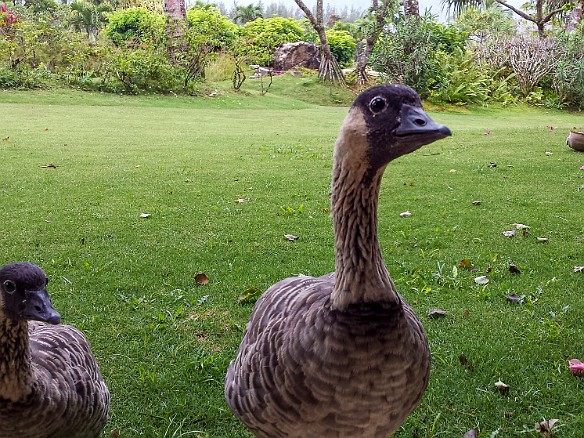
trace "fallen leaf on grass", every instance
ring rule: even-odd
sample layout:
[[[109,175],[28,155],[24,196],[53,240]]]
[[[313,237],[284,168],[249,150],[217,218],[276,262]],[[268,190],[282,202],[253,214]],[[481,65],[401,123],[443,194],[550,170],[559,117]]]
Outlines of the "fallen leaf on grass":
[[[244,198],[237,198],[235,201],[235,203],[240,204],[242,204],[246,202],[247,200]]]
[[[515,264],[511,263],[509,265],[509,272],[513,274],[519,274],[521,272],[517,266]]]
[[[510,386],[506,384],[500,380],[499,380],[494,384],[496,388],[497,389],[501,392],[506,394],[507,392],[508,394]]]
[[[529,226],[525,225],[526,224],[516,223],[511,224],[516,228],[516,229],[521,230],[529,229]]]
[[[481,205],[481,201],[479,200],[474,200],[473,202],[472,200],[472,205],[476,206]]]
[[[555,127],[551,125],[547,125],[548,130],[550,131],[554,131]]]
[[[553,155],[553,152],[546,151],[545,154],[546,156],[550,156]]]
[[[584,166],[582,166],[581,165],[580,170],[584,170]]]
[[[5,138],[4,136],[3,141],[7,141],[11,138],[8,136],[6,137]]]
[[[468,269],[472,267],[472,261],[471,263],[470,259],[462,259],[457,265],[458,268]]]
[[[209,283],[209,279],[207,275],[204,273],[197,273],[194,277],[195,282],[199,285],[206,285]]]
[[[58,166],[52,163],[48,163],[50,164],[39,166],[42,168],[57,168]]]
[[[576,376],[584,376],[584,363],[577,359],[572,359],[568,361],[569,366],[569,370]]]
[[[465,309],[463,313],[463,317],[466,318],[468,318],[470,315],[470,313],[468,309]]]
[[[249,288],[243,291],[244,295],[240,296],[238,299],[238,304],[242,305],[255,303],[262,293],[262,290],[258,288]]]
[[[584,272],[584,266],[574,266],[573,271],[576,273],[580,272]]]
[[[514,237],[516,233],[515,232],[514,230],[510,230],[508,231],[504,231],[502,234],[506,237]]]
[[[515,294],[504,294],[504,296],[508,301],[518,303],[522,303],[524,296],[519,296]]]
[[[450,169],[449,173],[457,173],[457,170],[455,169]]]
[[[470,362],[464,353],[459,356],[459,360],[461,364],[465,366],[468,370],[472,371],[474,367]]]
[[[478,433],[478,430],[476,429],[472,429],[468,431],[463,435],[463,438],[476,438]]]
[[[293,241],[298,240],[299,237],[291,234],[286,234],[285,233],[284,238],[290,241]]]
[[[147,213],[142,213],[138,216],[141,218],[147,218],[151,217],[151,214]]]
[[[403,218],[406,218],[411,216],[413,214],[409,211],[406,211],[399,214],[399,216]]]
[[[441,309],[436,308],[432,308],[428,310],[428,315],[433,318],[442,317],[446,316],[447,314],[447,312]]]
[[[549,239],[545,237],[537,237],[537,241],[541,243],[545,243],[548,242]]]
[[[535,431],[536,431],[544,435],[545,437],[550,438],[552,437],[552,430],[557,422],[560,420],[556,419],[544,420],[544,421],[535,424]]]
[[[489,279],[485,276],[479,276],[474,279],[474,280],[477,285],[485,285],[489,283]]]

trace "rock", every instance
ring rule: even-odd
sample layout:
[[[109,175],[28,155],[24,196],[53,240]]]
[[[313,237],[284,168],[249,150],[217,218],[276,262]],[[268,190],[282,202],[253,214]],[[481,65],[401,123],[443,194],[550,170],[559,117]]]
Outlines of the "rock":
[[[274,70],[281,71],[286,71],[296,67],[303,67],[317,70],[320,65],[320,47],[314,43],[304,42],[297,42],[295,43],[286,43],[276,49],[274,62],[273,64]]]

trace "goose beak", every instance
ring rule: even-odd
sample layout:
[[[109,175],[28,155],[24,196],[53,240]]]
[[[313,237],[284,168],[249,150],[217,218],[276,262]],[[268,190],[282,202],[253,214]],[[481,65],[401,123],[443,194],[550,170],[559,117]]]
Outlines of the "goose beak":
[[[44,287],[43,289],[36,291],[26,291],[26,299],[23,303],[22,315],[25,319],[41,321],[51,324],[59,324],[61,319],[60,315],[54,308],[51,303],[48,293]]]
[[[415,137],[422,141],[422,144],[427,144],[432,142],[452,135],[449,128],[435,122],[426,114],[422,108],[412,106],[403,103],[400,113],[400,124],[394,131],[396,136],[401,137]]]

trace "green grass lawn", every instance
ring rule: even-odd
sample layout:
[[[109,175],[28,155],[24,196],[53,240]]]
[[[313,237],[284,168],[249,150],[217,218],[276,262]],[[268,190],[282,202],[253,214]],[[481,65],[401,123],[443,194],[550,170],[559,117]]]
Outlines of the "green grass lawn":
[[[347,107],[321,107],[278,90],[278,77],[267,96],[226,94],[216,98],[128,97],[66,91],[0,93],[1,264],[23,259],[42,265],[50,278],[49,291],[64,321],[82,329],[91,341],[112,395],[111,419],[104,435],[117,428],[120,437],[249,437],[223,401],[223,379],[229,360],[233,359],[252,305],[237,299],[295,274],[320,275],[334,270],[332,225],[328,210],[332,147]],[[568,128],[583,125],[582,115],[528,108],[455,110],[435,108],[431,117],[449,126],[455,135],[393,162],[387,169],[380,198],[380,240],[387,264],[399,290],[413,306],[427,330],[434,357],[430,385],[419,407],[396,437],[459,437],[475,426],[483,437],[536,437],[534,423],[557,417],[554,437],[584,437],[584,379],[572,376],[567,367],[568,358],[584,358],[584,274],[574,272],[574,266],[584,264],[584,156],[564,146]],[[504,237],[514,222],[529,225],[528,236]],[[209,277],[209,285],[196,285],[194,275],[203,272]],[[431,307],[447,311],[445,318],[429,318]],[[498,379],[510,386],[507,394],[495,389]],[[488,285],[475,285],[474,277],[487,275]],[[504,294],[517,294],[520,303],[508,301]],[[284,234],[296,234],[298,241],[286,241]],[[508,272],[512,262],[522,273]],[[401,218],[399,214],[408,209],[412,217]]]

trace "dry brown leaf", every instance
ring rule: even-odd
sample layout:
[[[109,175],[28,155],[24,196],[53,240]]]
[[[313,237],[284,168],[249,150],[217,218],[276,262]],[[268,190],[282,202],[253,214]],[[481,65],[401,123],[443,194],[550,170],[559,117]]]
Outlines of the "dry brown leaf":
[[[458,268],[462,268],[467,269],[471,267],[472,265],[472,261],[471,263],[470,259],[462,259],[457,265]]]
[[[435,308],[430,308],[428,312],[428,315],[433,318],[441,317],[445,317],[447,314],[447,312],[441,309]]]
[[[459,356],[459,359],[460,363],[466,367],[467,369],[472,371],[474,367],[470,362],[464,353]]]
[[[515,264],[511,263],[509,265],[509,272],[513,274],[519,274],[521,272],[517,266]]]
[[[550,438],[552,437],[552,431],[554,427],[559,420],[557,419],[544,420],[543,421],[535,424],[535,431],[536,431],[544,435],[545,437]]]
[[[508,301],[517,303],[521,303],[524,297],[521,297],[515,294],[504,294],[505,297]]]
[[[6,137],[5,138],[4,136],[3,141],[7,141],[11,138],[8,136]]]
[[[209,283],[209,279],[207,275],[204,273],[198,273],[194,276],[195,282],[199,285],[206,285]]]
[[[470,315],[470,313],[468,309],[465,309],[463,313],[463,317],[466,318],[468,318]]]
[[[500,392],[505,393],[505,394],[509,392],[509,385],[506,384],[500,380],[498,380],[494,385]]]

